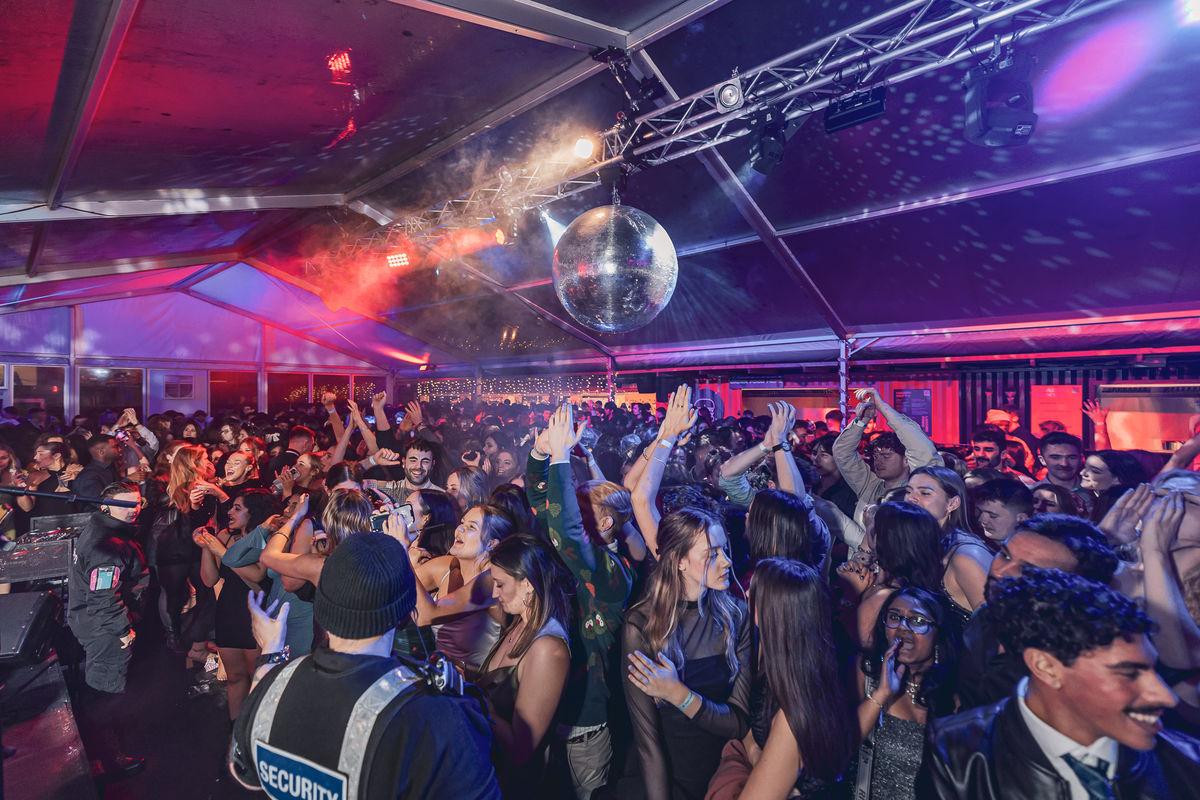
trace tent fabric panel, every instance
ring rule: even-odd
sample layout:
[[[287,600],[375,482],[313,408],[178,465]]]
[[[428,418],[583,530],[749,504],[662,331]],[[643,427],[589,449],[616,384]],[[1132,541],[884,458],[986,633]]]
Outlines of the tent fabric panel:
[[[84,335],[77,356],[138,358],[186,361],[192,360],[258,363],[261,352],[261,325],[253,320],[186,295],[171,293],[142,298],[126,298],[82,305]]]
[[[7,352],[42,355],[68,355],[70,350],[71,324],[69,308],[48,308],[0,315],[0,350]]]
[[[242,187],[285,186],[294,191],[343,191],[417,152],[473,120],[483,110],[517,96],[531,84],[564,70],[581,57],[576,51],[395,4],[362,0],[332,4],[324,0],[212,0],[202,3],[160,1],[143,5],[127,38],[97,114],[72,185],[77,190],[151,190],[164,186]],[[345,74],[334,74],[329,60],[339,53],[347,54]]]
[[[321,346],[311,341],[295,336],[267,325],[264,344],[265,359],[268,364],[285,364],[308,368],[323,367],[348,368],[366,370],[374,373],[379,371],[379,367],[373,364],[352,358],[342,353]]]
[[[34,302],[57,303],[64,305],[86,303],[100,295],[108,295],[119,292],[136,292],[143,293],[166,289],[204,267],[198,266],[185,267],[132,273],[116,273],[90,277],[24,284],[0,289],[0,307]]]
[[[243,309],[252,314],[276,320],[282,326],[296,330],[360,320],[360,315],[348,310],[332,310],[316,295],[266,274],[245,263],[239,263],[193,286],[193,291],[220,302]]]

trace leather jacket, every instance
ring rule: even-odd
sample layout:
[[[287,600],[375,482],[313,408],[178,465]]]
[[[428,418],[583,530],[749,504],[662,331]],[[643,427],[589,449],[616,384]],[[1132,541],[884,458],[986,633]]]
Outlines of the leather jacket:
[[[979,707],[953,716],[929,721],[924,754],[916,783],[915,797],[966,800],[1070,800],[1070,787],[1054,769],[1025,724],[1014,696],[990,706]],[[1117,800],[1167,800],[1196,797],[1200,781],[1200,742],[1176,731],[1165,731],[1158,735],[1154,749],[1146,752],[1120,747],[1113,789]]]

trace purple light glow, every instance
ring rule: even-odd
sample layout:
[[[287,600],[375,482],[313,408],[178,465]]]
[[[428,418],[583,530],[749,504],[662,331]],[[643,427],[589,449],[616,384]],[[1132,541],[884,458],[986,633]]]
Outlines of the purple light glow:
[[[1153,19],[1145,16],[1127,16],[1111,23],[1070,50],[1048,72],[1036,94],[1036,109],[1044,122],[1051,123],[1072,120],[1097,109],[1117,98],[1137,81],[1154,61],[1163,46],[1162,31]]]

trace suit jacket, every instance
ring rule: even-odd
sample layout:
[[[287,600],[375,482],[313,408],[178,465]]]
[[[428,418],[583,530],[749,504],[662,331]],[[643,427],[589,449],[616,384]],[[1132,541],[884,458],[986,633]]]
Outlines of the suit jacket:
[[[1069,787],[1050,763],[1025,724],[1014,696],[996,703],[928,723],[925,750],[916,783],[916,797],[964,800],[1070,800]],[[1200,742],[1176,731],[1165,731],[1158,736],[1153,750],[1144,752],[1120,747],[1113,788],[1117,800],[1169,800],[1196,797],[1200,781]]]

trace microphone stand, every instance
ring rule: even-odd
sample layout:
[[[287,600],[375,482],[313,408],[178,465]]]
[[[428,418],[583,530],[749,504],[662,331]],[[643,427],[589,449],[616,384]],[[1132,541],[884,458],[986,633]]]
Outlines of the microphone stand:
[[[102,498],[95,498],[80,496],[73,492],[43,492],[15,487],[0,487],[0,494],[7,494],[19,496],[42,497],[53,499],[63,499],[73,502],[98,505],[107,505],[119,507],[132,508],[141,506],[139,502]]]

